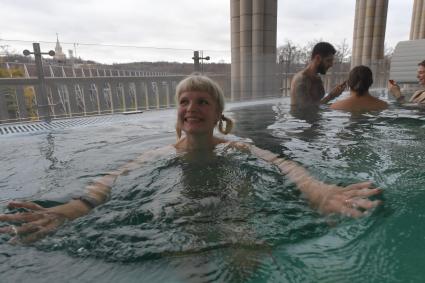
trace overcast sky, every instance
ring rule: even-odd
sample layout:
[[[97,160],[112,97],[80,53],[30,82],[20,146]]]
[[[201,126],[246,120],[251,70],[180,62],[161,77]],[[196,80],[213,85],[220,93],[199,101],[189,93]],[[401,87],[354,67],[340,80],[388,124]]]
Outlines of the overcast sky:
[[[204,56],[209,55],[216,61],[230,61],[230,0],[121,0],[117,1],[103,0],[0,0],[1,13],[0,46],[8,45],[8,49],[20,52],[25,48],[31,49],[31,42],[41,42],[42,49],[46,51],[54,48],[57,32],[66,54],[70,49],[85,59],[93,59],[104,63],[157,60],[176,61],[191,61],[192,50],[204,50]],[[322,39],[338,45],[346,38],[351,48],[354,19],[355,0],[278,0],[277,46],[282,45],[287,39],[301,46],[314,39]],[[387,20],[386,45],[393,48],[398,42],[409,38],[413,0],[390,0]],[[16,40],[29,42],[23,43]]]

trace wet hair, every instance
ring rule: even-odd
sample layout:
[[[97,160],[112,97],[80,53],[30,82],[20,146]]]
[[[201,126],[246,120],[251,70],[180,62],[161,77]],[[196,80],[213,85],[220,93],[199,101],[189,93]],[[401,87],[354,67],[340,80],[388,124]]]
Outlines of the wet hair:
[[[366,93],[369,89],[369,88],[373,83],[373,75],[371,70],[368,66],[360,65],[355,67],[351,70],[349,74],[348,85],[350,89],[356,92],[358,96],[360,96]]]
[[[422,66],[425,67],[425,60],[421,61],[423,62],[418,63],[418,66]]]
[[[180,81],[177,86],[176,91],[175,99],[177,106],[179,103],[179,99],[181,94],[185,92],[192,91],[196,91],[205,92],[209,94],[216,101],[220,118],[218,122],[218,130],[224,134],[228,134],[231,130],[233,126],[233,121],[229,118],[225,117],[222,113],[224,110],[225,102],[224,93],[220,86],[214,81],[208,77],[198,74],[193,74]],[[176,127],[176,131],[178,139],[182,138],[181,137],[181,126],[177,123]],[[224,127],[223,122],[226,122]]]
[[[313,59],[316,55],[320,55],[322,57],[326,57],[330,55],[335,55],[336,51],[336,50],[333,45],[327,42],[319,42],[314,46],[312,50],[311,59]]]

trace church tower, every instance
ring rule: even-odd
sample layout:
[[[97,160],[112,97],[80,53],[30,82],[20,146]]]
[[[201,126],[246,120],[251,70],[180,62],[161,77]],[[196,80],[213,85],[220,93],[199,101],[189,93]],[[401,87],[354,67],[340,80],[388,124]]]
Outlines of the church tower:
[[[58,62],[65,63],[66,59],[66,55],[63,53],[62,48],[59,42],[58,35],[57,33],[57,40],[55,48],[55,52],[54,59],[55,60]]]

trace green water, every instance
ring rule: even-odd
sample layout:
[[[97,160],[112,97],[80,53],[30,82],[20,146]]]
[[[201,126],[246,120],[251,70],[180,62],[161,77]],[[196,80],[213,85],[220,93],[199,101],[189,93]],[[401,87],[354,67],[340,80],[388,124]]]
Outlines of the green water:
[[[424,154],[425,120],[420,110],[393,107],[379,114],[354,115],[323,109],[315,115],[290,114],[287,103],[272,104],[230,109],[229,114],[236,122],[235,136],[247,138],[257,145],[299,162],[321,181],[343,185],[370,179],[384,190],[384,205],[366,217],[355,220],[332,216],[324,217],[312,210],[294,187],[276,168],[245,153],[218,148],[207,160],[189,160],[183,155],[167,156],[119,178],[114,188],[111,200],[88,215],[67,224],[55,234],[32,246],[9,246],[7,236],[0,237],[0,272],[6,281],[42,282],[46,280],[72,282],[347,282],[422,282],[425,277],[425,229],[423,223],[425,212],[423,208],[425,175]],[[1,163],[0,196],[4,201],[15,197],[59,200],[79,191],[90,179],[129,160],[145,149],[168,144],[172,141],[172,123],[164,123],[150,129],[141,130],[139,120],[128,124],[92,129],[78,129],[5,139]],[[175,112],[161,114],[171,122]],[[25,167],[21,148],[26,148]]]

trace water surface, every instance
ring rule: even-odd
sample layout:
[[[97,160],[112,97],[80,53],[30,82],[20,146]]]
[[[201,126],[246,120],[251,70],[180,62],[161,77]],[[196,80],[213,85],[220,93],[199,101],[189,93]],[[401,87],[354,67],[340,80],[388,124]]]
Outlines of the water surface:
[[[343,185],[370,179],[384,190],[385,204],[370,215],[358,220],[335,217],[323,217],[310,208],[293,185],[272,166],[248,154],[220,147],[205,160],[190,160],[184,155],[167,156],[120,177],[114,187],[111,201],[86,216],[67,224],[55,234],[32,246],[10,246],[6,235],[0,238],[0,268],[2,280],[32,282],[57,281],[80,282],[322,282],[420,282],[425,276],[423,268],[425,244],[424,211],[422,204],[425,199],[423,154],[425,118],[421,110],[400,108],[393,105],[387,111],[357,115],[324,109],[317,113],[290,113],[287,98],[271,103],[232,108],[226,113],[236,121],[233,139],[244,138],[262,147],[303,164],[315,176],[322,181]],[[3,205],[13,198],[63,201],[80,192],[89,180],[132,159],[145,150],[167,145],[174,141],[173,122],[175,110],[145,113],[132,121],[31,134],[2,137],[0,183],[0,199]]]

